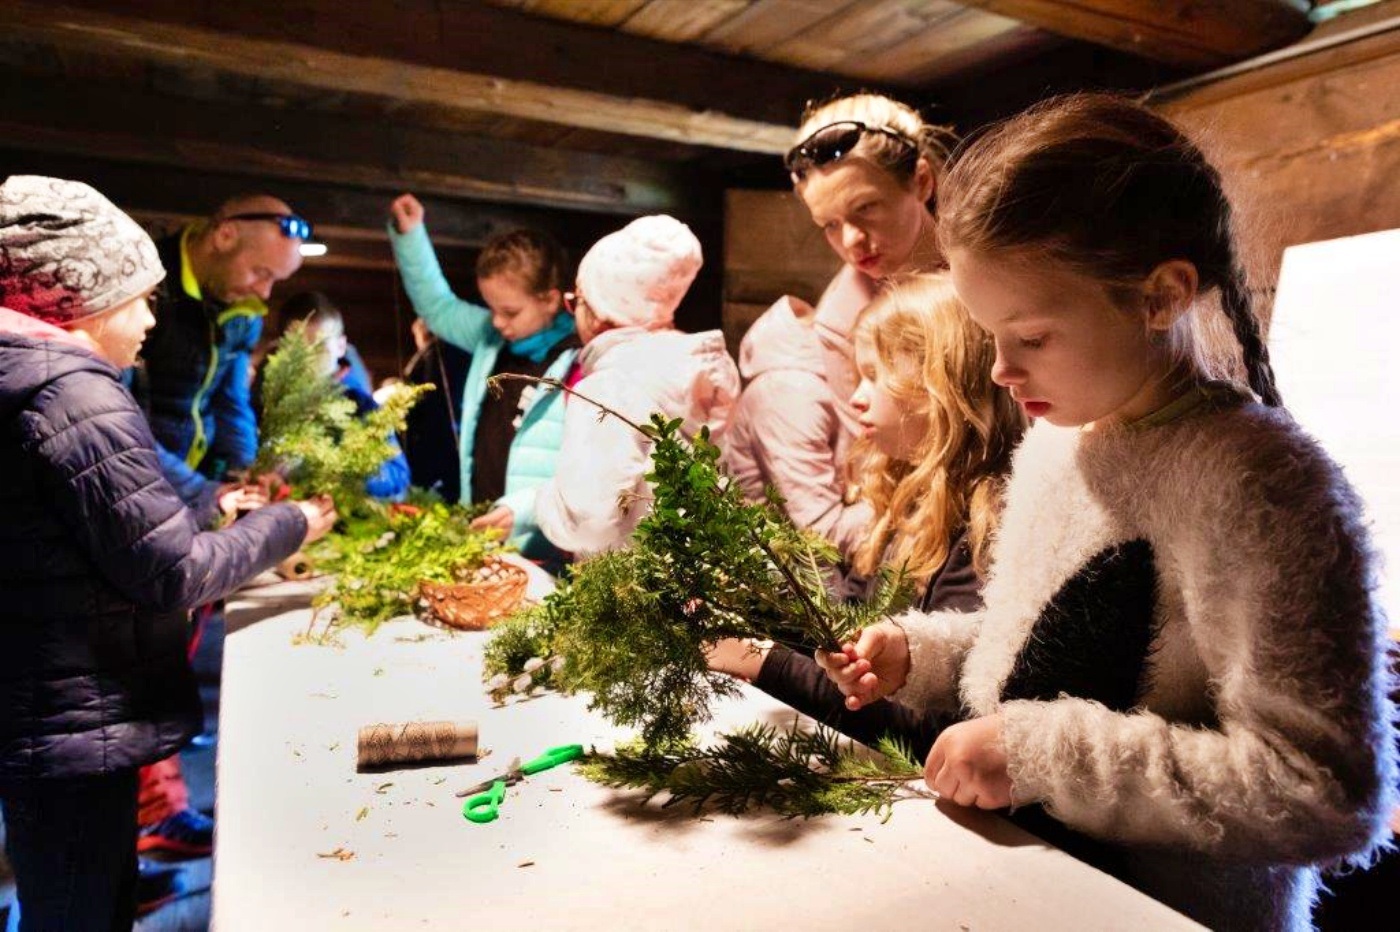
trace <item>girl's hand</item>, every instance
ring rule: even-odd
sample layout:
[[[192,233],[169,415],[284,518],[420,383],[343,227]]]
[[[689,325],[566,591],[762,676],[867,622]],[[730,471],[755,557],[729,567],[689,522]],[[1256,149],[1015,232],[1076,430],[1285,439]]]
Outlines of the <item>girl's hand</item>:
[[[840,652],[816,651],[814,656],[818,664],[846,697],[846,707],[853,711],[891,694],[903,686],[909,671],[908,642],[904,630],[891,622],[883,622],[863,630],[855,643],[847,643]]]
[[[319,539],[329,532],[338,518],[332,499],[328,496],[318,496],[312,499],[294,502],[307,519],[308,529],[302,546]]]
[[[498,505],[490,511],[473,520],[469,525],[470,529],[479,530],[497,529],[509,534],[514,525],[514,514],[512,509],[503,505]]]
[[[431,342],[433,338],[433,334],[425,321],[421,318],[415,317],[411,325],[411,329],[416,351],[423,351]]]
[[[250,511],[268,504],[270,499],[265,489],[256,485],[235,483],[221,486],[217,498],[219,511],[226,517],[232,519],[241,511]]]
[[[422,204],[414,195],[405,193],[394,200],[390,206],[390,213],[394,220],[396,228],[400,234],[406,234],[423,222],[425,215],[425,210]]]
[[[713,671],[723,673],[750,682],[756,678],[772,646],[771,642],[761,642],[745,638],[723,638],[705,645],[705,655],[708,668]]]
[[[944,799],[965,806],[987,809],[998,809],[1010,806],[1012,785],[1007,772],[1007,759],[1002,736],[1003,721],[1000,715],[990,715],[955,724],[944,730],[935,741],[925,764],[925,782]]]

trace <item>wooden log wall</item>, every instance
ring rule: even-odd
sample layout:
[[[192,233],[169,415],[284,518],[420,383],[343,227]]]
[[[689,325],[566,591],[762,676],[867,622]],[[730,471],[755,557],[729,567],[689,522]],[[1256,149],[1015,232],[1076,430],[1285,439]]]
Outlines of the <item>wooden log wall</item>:
[[[725,199],[723,328],[731,351],[737,357],[739,343],[750,324],[779,297],[790,294],[814,304],[841,264],[796,194],[790,190],[771,191],[751,190],[730,190]]]
[[[1161,108],[1199,138],[1224,172],[1239,219],[1240,232],[1253,285],[1264,290],[1275,284],[1285,247],[1400,227],[1400,67],[1400,27],[1204,85],[1160,101]],[[1318,28],[1306,42],[1317,43],[1400,17],[1400,2],[1387,2],[1340,17]]]

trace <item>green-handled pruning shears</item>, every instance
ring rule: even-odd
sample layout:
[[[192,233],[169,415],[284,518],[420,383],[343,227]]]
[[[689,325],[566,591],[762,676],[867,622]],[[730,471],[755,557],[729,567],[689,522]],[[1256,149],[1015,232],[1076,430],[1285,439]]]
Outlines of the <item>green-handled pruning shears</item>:
[[[554,747],[528,762],[521,764],[518,757],[513,760],[505,773],[458,792],[457,796],[469,796],[463,807],[463,817],[475,823],[486,823],[497,819],[499,807],[505,797],[506,787],[517,783],[525,777],[576,759],[583,755],[584,751],[582,744],[570,744]]]

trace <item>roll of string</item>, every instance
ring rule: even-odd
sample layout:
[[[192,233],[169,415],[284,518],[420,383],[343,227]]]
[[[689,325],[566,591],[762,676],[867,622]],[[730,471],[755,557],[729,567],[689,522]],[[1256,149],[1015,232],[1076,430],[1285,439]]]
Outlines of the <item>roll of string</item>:
[[[476,757],[477,751],[478,725],[473,721],[425,721],[402,723],[369,725],[359,728],[357,747],[357,768],[380,767],[388,764],[403,763],[448,761]]]

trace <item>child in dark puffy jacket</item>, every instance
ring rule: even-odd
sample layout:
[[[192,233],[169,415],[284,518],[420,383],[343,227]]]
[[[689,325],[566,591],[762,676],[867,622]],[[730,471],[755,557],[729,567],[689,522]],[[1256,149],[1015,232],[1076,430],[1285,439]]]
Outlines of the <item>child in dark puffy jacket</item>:
[[[336,517],[328,502],[267,505],[221,531],[204,532],[163,476],[148,421],[120,380],[155,321],[147,300],[166,274],[150,239],[133,221],[87,185],[50,178],[14,175],[0,184],[0,508],[0,658],[0,796],[24,929],[130,929],[135,908],[137,769],[174,753],[202,728],[202,709],[186,653],[189,608],[219,598],[328,530]]]

